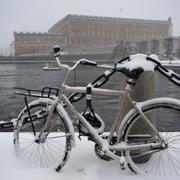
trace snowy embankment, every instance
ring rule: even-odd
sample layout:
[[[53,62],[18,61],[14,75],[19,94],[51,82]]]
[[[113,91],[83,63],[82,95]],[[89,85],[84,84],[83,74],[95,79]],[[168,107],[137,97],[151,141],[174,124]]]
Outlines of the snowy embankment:
[[[76,148],[73,149],[69,160],[63,169],[60,173],[58,173],[51,169],[35,168],[29,167],[25,164],[15,157],[13,146],[13,133],[0,133],[0,145],[1,143],[0,152],[0,179],[3,180],[77,180],[119,180],[119,179],[126,180],[152,180],[152,178],[160,180],[179,180],[180,176],[172,177],[147,176],[139,175],[133,175],[130,171],[126,170],[127,171],[121,171],[118,162],[112,161],[109,162],[103,161],[97,158],[94,152],[94,145],[92,142],[88,142],[86,138],[82,138],[82,142],[77,139],[76,144]]]

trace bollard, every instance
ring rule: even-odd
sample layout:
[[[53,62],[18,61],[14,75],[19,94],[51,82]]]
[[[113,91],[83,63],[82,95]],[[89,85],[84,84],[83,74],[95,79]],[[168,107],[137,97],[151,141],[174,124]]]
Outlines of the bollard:
[[[130,93],[131,96],[133,100],[137,101],[138,102],[144,101],[150,99],[154,98],[154,72],[146,71],[142,73],[136,82],[136,84],[132,89]]]
[[[143,67],[144,71],[138,78],[135,82],[135,86],[131,85],[131,89],[129,92],[130,95],[132,100],[137,102],[141,102],[150,99],[154,98],[154,69],[155,65],[147,61],[146,60],[146,55],[142,54],[138,54],[136,55],[130,56],[131,60],[131,61],[127,62],[126,67],[131,69],[137,67]],[[129,143],[132,141],[132,143],[144,141],[148,140],[148,138],[154,137],[154,133],[150,133],[145,130],[149,130],[149,128],[145,126],[147,125],[144,119],[139,116],[138,115],[138,120],[133,123],[133,127],[131,124],[131,132],[127,132],[132,136],[128,139]],[[115,131],[119,135],[119,128],[121,123],[123,119],[130,109],[134,108],[133,107],[132,103],[126,98],[122,96],[120,98],[119,104],[119,109],[120,109],[117,114],[114,122],[111,129],[111,133],[107,140],[111,141],[112,138]],[[152,156],[148,155],[144,155],[143,157],[133,158],[135,162],[141,163],[145,162]],[[152,125],[153,123],[156,127],[156,123],[155,114],[149,113],[144,115],[151,121]],[[120,81],[121,85],[123,83],[127,86],[127,78],[124,79]],[[153,58],[158,59],[157,55],[153,55],[152,54]],[[133,151],[132,153],[138,154],[138,151]],[[121,141],[117,138],[117,142]]]
[[[133,100],[137,102],[139,102],[154,98],[155,91],[154,82],[154,72],[150,71],[144,71],[135,82],[137,84],[134,86],[132,86],[131,90],[129,93]],[[116,118],[120,119],[119,124],[117,127],[119,127],[119,126],[122,121],[122,120],[124,117],[128,112],[131,108],[133,108],[130,102],[126,99],[124,99],[124,103],[122,104],[121,105],[121,101],[123,101],[123,97],[120,97],[120,106],[121,112],[118,113]],[[124,87],[123,89],[125,88],[127,80],[129,80],[126,78],[122,78],[120,83],[122,83]],[[154,125],[155,121],[153,115],[151,115],[150,120]]]
[[[136,84],[132,89],[130,92],[130,94],[133,100],[139,102],[144,101],[149,99],[154,98],[154,72],[146,71],[142,73],[136,82]],[[131,135],[140,134],[147,134],[146,129],[144,126],[144,122],[142,119],[138,119],[138,120],[135,124],[131,130]],[[131,108],[132,105],[126,100],[124,101],[126,101],[123,106],[123,108],[121,112],[121,117],[119,118],[123,118],[126,114]],[[148,161],[151,156],[149,155],[145,155],[137,158],[133,158],[133,160],[137,163],[143,163],[147,161]],[[156,123],[156,121],[154,117],[154,114],[151,113],[151,114],[146,115],[149,120],[154,124]],[[139,152],[132,152],[136,154]]]
[[[131,90],[129,93],[133,100],[137,102],[139,102],[154,98],[154,94],[155,90],[154,85],[154,72],[150,71],[144,71],[135,82],[137,84],[134,86],[132,86]],[[119,102],[119,108],[120,110],[116,116],[116,118],[115,118],[118,122],[113,125],[111,130],[112,132],[114,131],[118,132],[119,127],[123,119],[130,109],[133,108],[131,103],[126,99],[122,99],[125,98],[121,96]],[[124,89],[127,83],[128,78],[121,78],[121,79],[120,83],[123,84],[124,88],[122,89]],[[147,115],[149,116],[147,116],[154,125],[155,123],[154,115],[150,114]],[[137,125],[138,129],[142,129],[142,133],[143,133],[144,127],[142,127],[142,125],[141,121],[140,121],[136,123],[136,127]],[[136,133],[136,128],[134,128],[133,132],[130,133],[134,134]],[[109,139],[113,138],[112,137],[111,135]],[[117,129],[115,130],[114,128],[116,127]],[[120,103],[123,102],[125,103]]]

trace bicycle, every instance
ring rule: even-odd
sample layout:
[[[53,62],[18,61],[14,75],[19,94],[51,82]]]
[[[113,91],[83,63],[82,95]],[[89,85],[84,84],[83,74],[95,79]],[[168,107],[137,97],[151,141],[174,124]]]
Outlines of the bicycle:
[[[60,53],[60,48],[54,47],[54,55],[60,71],[61,70],[67,73],[59,89],[47,87],[40,91],[18,88],[26,92],[16,92],[16,94],[25,95],[26,106],[21,112],[14,123],[14,143],[16,155],[25,158],[30,162],[38,166],[53,167],[56,171],[60,171],[68,160],[71,150],[75,145],[75,131],[73,125],[66,108],[70,109],[72,114],[78,118],[78,127],[80,133],[95,143],[95,151],[97,156],[104,160],[116,160],[120,162],[120,166],[123,170],[128,167],[132,172],[145,174],[149,173],[158,174],[166,174],[175,175],[180,172],[180,161],[178,157],[180,154],[180,130],[177,126],[175,130],[170,126],[173,120],[178,122],[180,111],[180,100],[169,98],[157,98],[141,102],[137,102],[133,101],[129,93],[132,87],[135,86],[136,81],[144,70],[144,62],[148,62],[166,76],[173,82],[178,85],[180,84],[180,77],[172,71],[168,70],[161,65],[159,61],[151,57],[143,55],[143,61],[135,67],[132,56],[123,59],[111,66],[103,65],[98,65],[96,62],[83,59],[78,60],[73,67],[61,63],[59,59]],[[104,132],[104,122],[95,111],[91,103],[91,95],[97,95],[122,97],[131,103],[132,109],[126,115],[120,123],[119,120],[121,108],[112,124],[110,132]],[[87,87],[73,87],[66,84],[69,74],[80,64],[109,68],[105,72],[92,83],[87,85]],[[120,72],[126,75],[128,79],[126,87],[123,91],[110,89],[105,89],[99,88],[108,81],[111,76],[116,72]],[[81,99],[86,96],[86,107],[84,113],[77,112],[72,103]],[[40,97],[28,104],[26,96]],[[68,98],[65,94],[65,92],[73,93]],[[156,124],[150,120],[152,117],[156,119]],[[144,129],[139,129],[139,122]],[[121,105],[126,102],[122,100]]]

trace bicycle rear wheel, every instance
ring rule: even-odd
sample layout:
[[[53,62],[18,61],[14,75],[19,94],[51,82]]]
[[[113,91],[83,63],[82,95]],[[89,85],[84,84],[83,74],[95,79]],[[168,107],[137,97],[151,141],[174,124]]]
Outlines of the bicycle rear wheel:
[[[41,129],[44,125],[46,121],[46,118],[48,114],[48,110],[49,102],[44,100],[43,101],[39,100],[40,101],[35,101],[29,104],[29,108],[31,115],[32,123],[29,117],[27,108],[25,107],[21,113],[18,117],[14,130],[14,144],[16,155],[24,161],[29,163],[30,165],[47,168],[51,167],[56,169],[56,171],[60,171],[66,162],[69,156],[71,149],[71,137],[68,126],[66,122],[56,110],[54,112],[52,117],[50,121],[51,125],[51,129],[46,138],[42,141],[37,141],[37,137]]]
[[[180,174],[180,101],[171,99],[161,99],[160,100],[150,101],[146,105],[142,107],[142,110],[147,117],[153,118],[153,122],[155,126],[159,132],[161,139],[159,138],[144,120],[140,117],[139,113],[135,112],[131,114],[131,116],[127,122],[125,126],[124,136],[124,140],[130,145],[134,145],[150,143],[160,143],[163,139],[163,146],[156,148],[150,148],[139,150],[126,151],[126,159],[129,167],[133,172],[138,173],[146,173],[160,175],[176,175]]]

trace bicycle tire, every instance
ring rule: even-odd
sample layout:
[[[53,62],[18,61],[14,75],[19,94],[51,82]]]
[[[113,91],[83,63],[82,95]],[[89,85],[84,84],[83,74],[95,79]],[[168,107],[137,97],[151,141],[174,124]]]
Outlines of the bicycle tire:
[[[50,105],[48,99],[36,100],[28,105],[30,110],[33,121],[35,132],[37,134],[34,134],[31,122],[28,113],[27,107],[25,107],[19,115],[15,125],[14,132],[14,144],[16,155],[25,162],[31,166],[35,166],[47,168],[51,167],[55,169],[56,171],[60,171],[67,161],[70,154],[72,145],[71,140],[70,130],[66,122],[59,113],[55,110],[53,114],[55,125],[51,131],[48,135],[46,140],[40,143],[35,142],[37,135],[39,131],[42,127],[46,119],[47,115],[47,106]]]
[[[142,106],[142,110],[147,117],[151,112],[151,117],[154,117],[150,120],[155,120],[155,125],[161,137],[165,143],[166,147],[155,149],[142,150],[134,151],[125,151],[125,156],[127,164],[131,171],[135,173],[147,174],[166,175],[180,175],[180,101],[175,99],[167,98],[158,98],[160,99],[151,100],[146,103]],[[155,134],[149,127],[135,110],[129,117],[125,124],[124,129],[123,140],[129,144],[133,143],[134,144],[143,144],[149,142],[157,142],[158,138]],[[175,124],[173,127],[173,123]]]

